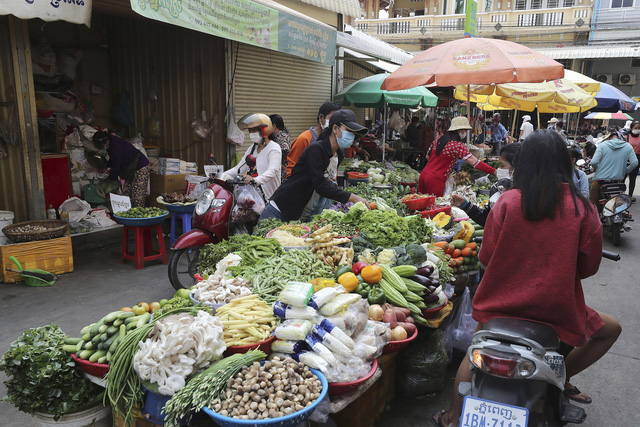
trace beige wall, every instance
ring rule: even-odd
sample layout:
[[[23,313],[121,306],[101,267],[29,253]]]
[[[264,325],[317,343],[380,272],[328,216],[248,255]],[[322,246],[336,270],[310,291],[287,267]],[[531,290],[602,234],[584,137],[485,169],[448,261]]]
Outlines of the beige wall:
[[[335,27],[337,26],[337,13],[316,7],[312,5],[304,3],[299,0],[275,0],[280,4],[289,8],[297,11],[326,24]]]

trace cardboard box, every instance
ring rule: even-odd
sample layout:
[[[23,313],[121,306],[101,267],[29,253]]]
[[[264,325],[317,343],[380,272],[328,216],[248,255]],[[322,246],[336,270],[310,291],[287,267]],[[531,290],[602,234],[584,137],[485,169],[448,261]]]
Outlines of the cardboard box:
[[[15,265],[8,257],[15,256],[19,261],[24,269],[42,269],[55,274],[73,272],[73,255],[71,237],[68,235],[60,238],[27,242],[0,246],[0,279],[6,283],[10,283],[23,280],[19,273],[10,272],[5,269],[8,268],[16,269]]]
[[[184,193],[186,189],[186,182],[185,178],[187,174],[159,175],[160,174],[150,174],[150,194],[159,193],[170,193],[175,192]]]

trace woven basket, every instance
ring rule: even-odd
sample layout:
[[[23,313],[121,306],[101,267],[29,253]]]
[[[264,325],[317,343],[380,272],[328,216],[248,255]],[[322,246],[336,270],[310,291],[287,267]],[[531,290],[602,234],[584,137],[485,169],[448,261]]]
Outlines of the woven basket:
[[[61,220],[35,220],[16,223],[3,228],[2,232],[14,242],[26,242],[51,239],[62,237],[68,232],[68,222]],[[23,232],[17,231],[21,227],[27,226],[29,225],[45,227],[48,230],[44,231]]]

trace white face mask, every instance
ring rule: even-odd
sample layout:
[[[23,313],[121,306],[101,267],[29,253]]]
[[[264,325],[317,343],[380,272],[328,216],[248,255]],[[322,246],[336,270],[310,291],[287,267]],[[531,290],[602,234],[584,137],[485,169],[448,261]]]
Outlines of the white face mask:
[[[262,135],[259,133],[261,132],[254,132],[249,134],[250,140],[254,143],[260,143],[262,140]]]
[[[329,127],[329,119],[325,119],[322,123],[321,121],[321,126],[322,130],[323,130]]]
[[[462,132],[458,132],[459,138],[462,140],[466,139],[467,133],[468,132],[464,131]]]
[[[631,132],[632,134],[638,136],[636,135],[640,135],[640,129],[633,129]]]

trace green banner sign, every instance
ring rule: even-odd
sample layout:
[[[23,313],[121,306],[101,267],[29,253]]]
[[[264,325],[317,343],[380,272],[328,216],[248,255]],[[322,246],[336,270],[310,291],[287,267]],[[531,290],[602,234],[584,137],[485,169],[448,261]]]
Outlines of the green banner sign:
[[[335,64],[336,40],[336,31],[331,29],[255,2],[251,0],[131,0],[132,11],[148,18],[220,37],[298,56],[307,59],[329,65]]]
[[[477,35],[476,29],[477,17],[477,0],[466,0],[466,6],[465,29],[465,37],[476,37]]]

